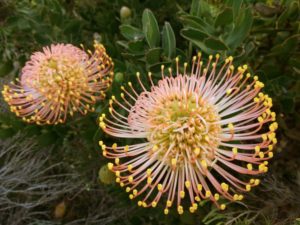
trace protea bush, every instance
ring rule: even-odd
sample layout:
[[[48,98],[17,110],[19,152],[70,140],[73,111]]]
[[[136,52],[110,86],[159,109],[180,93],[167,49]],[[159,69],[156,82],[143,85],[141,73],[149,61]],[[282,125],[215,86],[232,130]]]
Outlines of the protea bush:
[[[10,225],[36,224],[147,225],[153,224],[258,225],[294,225],[298,222],[300,206],[297,196],[300,184],[299,103],[299,16],[300,6],[297,0],[274,1],[212,0],[111,1],[73,0],[32,1],[22,0],[2,0],[0,4],[0,161],[0,222]]]

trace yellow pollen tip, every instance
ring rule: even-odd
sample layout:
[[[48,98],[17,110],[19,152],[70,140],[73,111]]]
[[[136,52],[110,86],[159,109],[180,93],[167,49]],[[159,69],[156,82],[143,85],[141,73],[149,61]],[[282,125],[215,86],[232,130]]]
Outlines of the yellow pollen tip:
[[[153,152],[157,151],[159,148],[157,145],[154,145],[152,149]]]
[[[189,208],[190,213],[194,213],[195,211],[196,210],[192,207]]]
[[[171,160],[171,164],[174,168],[176,166],[177,160],[174,158],[172,158]]]
[[[180,215],[183,214],[183,208],[180,204],[177,208],[177,210]]]
[[[114,163],[108,163],[107,165],[109,170],[112,170],[114,165],[112,164]]]
[[[223,191],[227,192],[229,188],[228,184],[224,183],[221,183],[221,187]]]
[[[257,155],[260,151],[260,146],[255,146],[254,150],[255,148],[255,152]]]
[[[262,134],[261,136],[263,141],[266,141],[267,139],[267,135],[266,134]]]
[[[180,191],[180,198],[184,198],[185,196],[185,192],[184,191]]]
[[[239,195],[238,194],[234,194],[233,199],[235,201],[237,201],[239,199]]]
[[[133,176],[129,176],[128,179],[128,180],[131,184],[133,181]]]
[[[135,188],[133,191],[133,195],[135,196],[139,193],[138,192]]]
[[[210,191],[206,191],[205,194],[206,199],[207,198],[211,196],[211,192]]]
[[[217,202],[219,200],[220,196],[217,192],[214,196],[214,198]]]
[[[252,171],[253,167],[251,163],[248,163],[247,165],[247,169],[250,171]]]
[[[152,205],[153,209],[154,208],[157,206],[157,202],[153,201],[151,205]]]
[[[148,168],[146,172],[148,177],[149,176],[150,176],[152,172],[152,169],[150,168]]]
[[[207,168],[207,164],[206,160],[202,159],[204,160],[201,160],[201,165],[205,170]]]
[[[185,184],[185,185],[187,189],[190,188],[191,184],[190,181],[186,181]]]
[[[264,153],[263,152],[259,152],[259,156],[261,159],[264,158]]]
[[[162,184],[158,184],[157,187],[158,191],[162,191],[163,187],[163,185]]]
[[[149,186],[152,182],[152,179],[153,178],[149,177],[147,179],[147,183]]]
[[[273,158],[273,152],[268,152],[268,156],[271,158]]]
[[[228,126],[229,129],[232,130],[234,129],[234,125],[231,123],[229,123]]]
[[[226,209],[226,205],[225,204],[221,204],[220,207],[221,210],[225,210]]]
[[[128,171],[132,171],[133,166],[131,165],[133,164],[129,164],[127,168],[128,168]]]
[[[197,157],[200,153],[200,148],[196,148],[194,151],[194,152]]]
[[[250,191],[251,189],[251,185],[247,184],[246,187],[246,191]]]
[[[167,207],[171,207],[172,205],[172,201],[168,200],[167,199],[167,204],[166,202]]]
[[[236,156],[238,152],[238,150],[235,146],[233,149],[232,147],[232,152],[234,156]]]
[[[168,209],[164,209],[164,213],[166,216],[169,212],[169,210]]]
[[[127,144],[124,148],[124,151],[127,152],[129,151],[129,146]]]
[[[199,192],[202,191],[202,187],[203,188],[201,184],[197,184],[197,189]]]

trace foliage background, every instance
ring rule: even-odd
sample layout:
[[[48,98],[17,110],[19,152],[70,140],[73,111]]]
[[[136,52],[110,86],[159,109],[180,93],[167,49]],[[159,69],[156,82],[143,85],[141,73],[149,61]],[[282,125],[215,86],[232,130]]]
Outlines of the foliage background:
[[[195,214],[186,213],[180,217],[175,213],[166,217],[162,213],[162,208],[150,209],[139,208],[112,182],[113,178],[103,167],[107,162],[101,155],[97,142],[101,139],[111,143],[117,141],[101,133],[97,125],[97,118],[99,114],[107,111],[108,99],[98,104],[96,112],[83,117],[76,116],[68,120],[66,124],[55,126],[39,126],[25,124],[10,113],[1,96],[0,101],[0,224],[16,225],[27,224],[138,224],[241,224],[300,224],[300,201],[298,195],[300,188],[300,119],[299,108],[300,86],[300,53],[299,49],[300,11],[300,3],[296,0],[225,0],[195,0],[191,1],[181,0],[114,0],[0,0],[0,85],[5,84],[17,76],[32,52],[40,50],[42,46],[54,43],[71,43],[78,46],[82,43],[87,47],[91,47],[94,39],[103,43],[115,62],[115,80],[108,94],[119,96],[120,86],[134,80],[137,71],[144,75],[150,69],[157,77],[161,64],[173,65],[175,56],[180,56],[181,61],[188,61],[200,48],[204,53],[204,57],[218,52],[224,57],[233,55],[237,64],[248,64],[266,85],[265,91],[272,97],[280,128],[278,132],[279,140],[274,158],[271,163],[270,172],[262,177],[262,184],[252,192],[246,195],[245,204],[230,204],[227,210],[220,212],[213,206],[204,203],[202,208]],[[128,6],[130,13],[121,11],[122,6]]]

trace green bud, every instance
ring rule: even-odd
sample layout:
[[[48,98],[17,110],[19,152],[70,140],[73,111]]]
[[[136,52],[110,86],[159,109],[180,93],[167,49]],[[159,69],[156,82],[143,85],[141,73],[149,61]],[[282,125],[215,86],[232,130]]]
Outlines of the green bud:
[[[119,83],[123,82],[124,78],[124,74],[120,72],[118,72],[115,74],[115,78],[114,78],[116,82],[120,82]]]
[[[125,6],[123,6],[120,10],[120,16],[121,20],[127,19],[130,18],[132,13],[130,8],[129,8]]]
[[[107,168],[107,165],[105,165],[101,167],[98,173],[98,177],[101,182],[105,184],[111,184],[115,182],[115,178],[116,178],[114,173]]]

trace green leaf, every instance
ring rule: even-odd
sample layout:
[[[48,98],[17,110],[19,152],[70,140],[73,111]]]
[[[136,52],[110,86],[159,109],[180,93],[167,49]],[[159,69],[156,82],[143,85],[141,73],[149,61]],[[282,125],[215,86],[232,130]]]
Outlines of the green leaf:
[[[287,113],[291,113],[294,112],[295,105],[294,100],[292,97],[282,97],[280,101],[281,108],[283,112]]]
[[[184,28],[186,29],[182,29],[181,32],[180,32],[183,37],[191,41],[200,42],[206,38],[210,36],[208,34],[193,28]]]
[[[120,32],[126,39],[131,40],[136,40],[144,38],[144,34],[143,34],[142,30],[139,29],[130,25],[125,24],[120,26],[119,25]]]
[[[58,137],[57,136],[54,132],[48,131],[42,134],[38,137],[37,136],[37,140],[40,146],[45,147],[50,145],[56,142]]]
[[[204,40],[204,44],[209,48],[215,50],[228,50],[228,48],[225,43],[218,39],[211,37],[208,38]]]
[[[280,55],[284,56],[288,55],[292,52],[297,49],[297,45],[299,44],[300,40],[300,34],[297,34],[290,36],[279,45],[277,45],[271,49],[271,54],[269,55]]]
[[[217,17],[215,21],[215,27],[231,24],[233,20],[233,12],[231,8],[225,8]]]
[[[129,48],[128,43],[129,42],[123,41],[117,41],[116,43],[126,49],[128,49]]]
[[[165,55],[169,58],[173,58],[175,54],[176,50],[176,41],[174,32],[171,26],[168,22],[165,22],[165,24],[163,28],[162,39],[162,47]]]
[[[160,58],[162,50],[161,48],[152,48],[154,49],[150,49],[146,54],[146,62],[150,65],[154,64],[160,61]]]
[[[138,53],[142,54],[144,51],[144,42],[141,40],[138,40],[134,41],[128,42],[128,46],[130,51],[133,53]]]
[[[158,46],[160,42],[160,34],[158,24],[156,19],[153,13],[149,9],[145,9],[142,16],[143,31],[147,41],[150,48],[153,48]]]
[[[233,16],[235,19],[238,15],[241,8],[241,6],[243,2],[243,0],[226,0],[225,4],[229,7],[233,9]]]
[[[196,16],[198,17],[202,15],[210,15],[210,6],[206,1],[200,0],[193,0],[191,6],[190,11],[190,15]]]
[[[193,0],[191,6],[190,10],[190,14],[194,16],[200,16],[201,12],[201,0]]]
[[[15,134],[15,132],[12,128],[9,128],[5,129],[0,129],[0,139],[5,139],[11,137]]]
[[[238,19],[239,19],[235,25],[235,27],[231,33],[229,35],[226,41],[225,41],[228,46],[232,48],[235,48],[239,46],[247,36],[249,33],[252,26],[253,20],[252,12],[250,7],[243,10],[241,10],[241,12]]]
[[[12,71],[14,67],[13,68],[13,64],[12,61],[8,61],[6,62],[1,62],[0,65],[0,77],[6,76],[8,74]]]
[[[148,66],[147,69],[148,70],[152,72],[153,72],[153,76],[157,77],[161,77],[161,66],[164,65],[165,67],[166,68],[171,66],[173,64],[170,62],[158,62],[154,64]]]
[[[278,25],[281,25],[289,19],[289,17],[290,17],[295,14],[297,15],[297,12],[299,15],[299,10],[300,6],[299,1],[292,1],[279,17],[278,20]]]
[[[198,47],[203,51],[209,54],[213,53],[210,48],[209,50],[204,43],[204,39],[208,38],[209,36],[209,35],[196,29],[190,28],[184,28],[186,29],[182,29],[180,33],[184,38],[190,41]]]
[[[205,21],[202,18],[188,15],[182,15],[179,19],[181,20],[186,27],[194,28],[206,33],[213,34],[216,32],[214,28],[215,27],[213,27]]]

